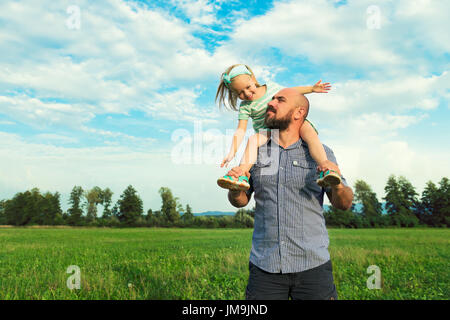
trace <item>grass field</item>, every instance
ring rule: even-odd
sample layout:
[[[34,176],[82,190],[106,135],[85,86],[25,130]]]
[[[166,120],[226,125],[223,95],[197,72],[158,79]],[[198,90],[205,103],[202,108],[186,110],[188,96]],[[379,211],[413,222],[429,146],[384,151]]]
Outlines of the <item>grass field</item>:
[[[248,277],[248,259],[251,246],[252,229],[106,229],[70,228],[0,228],[0,299],[244,299],[244,292]],[[450,259],[450,229],[329,229],[330,251],[339,299],[450,299],[449,263]],[[382,289],[368,289],[366,283],[370,276],[366,269],[371,265],[376,265],[381,269]],[[70,265],[77,265],[81,271],[81,289],[69,290],[66,283],[71,274],[65,273]]]

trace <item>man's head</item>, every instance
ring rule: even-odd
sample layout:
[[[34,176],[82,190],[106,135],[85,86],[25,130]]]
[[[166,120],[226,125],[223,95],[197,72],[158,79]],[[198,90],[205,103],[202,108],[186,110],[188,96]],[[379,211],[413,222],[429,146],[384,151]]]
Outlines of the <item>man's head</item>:
[[[270,129],[278,129],[282,131],[286,130],[291,124],[297,126],[300,128],[309,111],[309,102],[305,96],[293,88],[286,88],[281,90],[273,96],[272,101],[268,103],[268,106],[266,111],[265,122],[266,127]]]

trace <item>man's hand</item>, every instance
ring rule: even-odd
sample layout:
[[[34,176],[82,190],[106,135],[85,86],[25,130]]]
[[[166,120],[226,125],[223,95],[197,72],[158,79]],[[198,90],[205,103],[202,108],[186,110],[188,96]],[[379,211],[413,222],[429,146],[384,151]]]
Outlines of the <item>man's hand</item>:
[[[331,186],[331,192],[327,192],[327,195],[333,207],[343,210],[347,210],[351,208],[353,200],[353,192],[351,188],[344,185],[341,181],[341,183],[337,185]],[[339,167],[333,162],[326,160],[326,161],[318,165],[317,170],[318,171],[334,170],[342,177]]]
[[[237,190],[229,190],[228,197],[229,200],[232,205],[239,208],[244,207],[247,205],[250,199],[246,192]],[[231,176],[232,178],[237,180],[239,177],[244,175],[250,178],[250,174],[249,171],[245,172],[239,167],[234,167],[225,175]]]
[[[353,200],[353,192],[351,188],[344,185],[342,182],[339,184],[331,187],[331,192],[327,192],[327,195],[333,207],[343,210],[348,210],[351,208]],[[341,173],[338,166],[332,162],[327,160],[327,168],[336,171],[342,177]]]

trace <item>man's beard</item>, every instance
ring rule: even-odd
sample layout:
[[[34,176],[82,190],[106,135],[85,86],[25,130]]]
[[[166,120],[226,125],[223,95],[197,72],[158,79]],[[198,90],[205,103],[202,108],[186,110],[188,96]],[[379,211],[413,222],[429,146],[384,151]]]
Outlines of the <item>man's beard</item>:
[[[284,117],[280,119],[276,119],[276,113],[270,118],[268,118],[269,113],[267,113],[270,109],[270,107],[268,107],[266,114],[264,123],[267,128],[272,129],[277,129],[281,131],[282,131],[286,130],[291,122],[292,115],[294,111],[295,110],[292,110]]]

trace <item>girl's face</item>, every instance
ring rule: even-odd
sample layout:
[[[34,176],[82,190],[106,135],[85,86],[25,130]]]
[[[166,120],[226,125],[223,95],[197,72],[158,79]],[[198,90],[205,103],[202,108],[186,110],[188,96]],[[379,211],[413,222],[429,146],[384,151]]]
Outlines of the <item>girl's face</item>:
[[[252,78],[251,76],[244,74],[245,75],[240,75],[233,78],[232,81],[231,86],[234,91],[238,94],[239,99],[251,101],[255,99],[257,87],[255,82]]]

